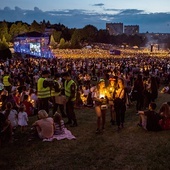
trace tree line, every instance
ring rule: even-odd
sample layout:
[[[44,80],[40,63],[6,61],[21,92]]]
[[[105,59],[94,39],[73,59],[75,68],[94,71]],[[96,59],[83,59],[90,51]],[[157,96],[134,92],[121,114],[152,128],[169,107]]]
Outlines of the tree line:
[[[87,25],[84,27],[80,29],[74,28],[69,28],[60,23],[58,24],[52,24],[48,21],[43,20],[43,21],[39,23],[34,20],[31,24],[26,23],[21,21],[12,22],[2,21],[0,23],[0,49],[3,49],[8,48],[10,43],[13,43],[15,37],[21,34],[34,31],[41,33],[45,33],[45,29],[51,29],[53,30],[50,38],[50,44],[52,48],[81,48],[85,45],[89,45],[95,43],[101,43],[112,44],[116,46],[121,46],[119,45],[125,44],[132,47],[132,46],[136,46],[140,47],[145,45],[148,40],[145,36],[140,34],[130,35],[123,34],[119,35],[109,35],[109,32],[105,29],[100,29],[98,30],[95,26],[91,25]]]

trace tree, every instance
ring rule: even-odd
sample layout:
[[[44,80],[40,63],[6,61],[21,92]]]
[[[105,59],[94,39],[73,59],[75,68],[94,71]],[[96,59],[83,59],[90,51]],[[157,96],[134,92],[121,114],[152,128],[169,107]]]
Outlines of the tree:
[[[10,50],[9,49],[8,42],[7,44],[6,39],[4,35],[2,39],[0,39],[0,59],[5,60],[8,58],[12,58],[12,55]]]
[[[55,42],[54,37],[52,34],[50,37],[50,46],[51,44],[52,48],[56,48],[57,47],[57,43]]]
[[[144,41],[143,37],[136,34],[134,35],[132,35],[128,37],[128,41],[130,46],[136,46],[140,47],[144,42]]]
[[[97,38],[97,34],[98,32],[97,28],[92,25],[88,25],[84,27],[83,30],[84,38],[87,42],[91,43],[92,42],[96,42]]]
[[[67,27],[63,27],[62,32],[62,33],[61,37],[65,39],[65,41],[70,41],[71,37],[71,34],[68,28]]]
[[[30,27],[30,31],[33,32],[34,31],[42,33],[45,31],[44,24],[40,24],[38,23],[34,20],[31,25]]]
[[[97,42],[104,43],[108,43],[109,42],[109,38],[110,36],[108,31],[106,30],[102,30],[101,28],[98,32],[97,37]]]
[[[59,48],[64,48],[65,43],[65,39],[63,38],[60,39]]]
[[[0,24],[0,38],[2,39],[3,36],[8,33],[8,27],[6,22],[5,21],[1,23]]]
[[[9,32],[12,38],[16,37],[17,35],[25,33],[29,31],[29,26],[26,24],[21,23],[23,22],[17,22],[13,24],[12,24],[10,28]]]
[[[55,42],[59,43],[61,38],[62,33],[63,32],[59,31],[54,30],[52,34],[55,41]]]
[[[0,50],[8,49],[9,47],[5,37],[4,35],[1,40],[0,38]]]
[[[82,30],[75,29],[74,33],[72,34],[71,41],[71,48],[80,48],[80,42],[82,38]]]
[[[6,40],[8,42],[12,41],[11,40],[11,36],[8,32],[8,25],[6,21],[4,21],[0,23],[0,38],[1,40],[4,36]]]

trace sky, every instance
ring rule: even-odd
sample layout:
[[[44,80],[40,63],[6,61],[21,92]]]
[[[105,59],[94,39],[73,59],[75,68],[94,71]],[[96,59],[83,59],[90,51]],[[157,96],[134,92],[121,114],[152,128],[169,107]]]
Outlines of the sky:
[[[170,10],[169,3],[170,5],[170,0],[140,0],[142,1],[134,0],[1,0],[0,4],[0,21],[5,20],[10,22],[21,21],[26,22],[30,24],[35,20],[40,23],[44,18],[45,22],[49,20],[51,24],[56,24],[60,23],[64,25],[69,28],[82,28],[87,25],[92,25],[99,29],[106,29],[106,23],[116,23],[121,22],[125,25],[139,25],[140,33],[150,32],[159,33],[170,33]]]

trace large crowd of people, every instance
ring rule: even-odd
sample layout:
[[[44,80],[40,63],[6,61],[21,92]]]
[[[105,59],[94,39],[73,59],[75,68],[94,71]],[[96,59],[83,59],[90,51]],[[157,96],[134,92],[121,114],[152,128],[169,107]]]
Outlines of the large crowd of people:
[[[169,101],[163,104],[158,114],[155,112],[157,97],[158,99],[158,90],[163,87],[169,87],[170,83],[170,62],[169,58],[159,57],[150,57],[138,55],[131,57],[115,57],[105,58],[100,55],[98,58],[89,57],[52,58],[50,59],[26,57],[28,58],[14,58],[0,62],[0,103],[1,107],[0,138],[1,142],[13,140],[10,134],[15,133],[15,129],[19,126],[22,133],[26,130],[29,123],[29,117],[38,114],[39,119],[33,125],[40,138],[49,138],[55,133],[60,133],[59,130],[63,132],[62,128],[64,125],[70,125],[70,127],[78,127],[78,122],[74,108],[83,106],[94,107],[97,119],[97,125],[96,134],[104,133],[106,112],[110,111],[110,123],[117,126],[119,132],[124,126],[125,113],[128,106],[129,108],[132,102],[136,100],[136,114],[140,116],[140,121],[138,125],[148,130],[161,130],[170,129],[170,110]],[[68,121],[63,123],[62,118],[67,117]],[[54,122],[58,122],[57,129]],[[59,111],[60,115],[57,114]]]

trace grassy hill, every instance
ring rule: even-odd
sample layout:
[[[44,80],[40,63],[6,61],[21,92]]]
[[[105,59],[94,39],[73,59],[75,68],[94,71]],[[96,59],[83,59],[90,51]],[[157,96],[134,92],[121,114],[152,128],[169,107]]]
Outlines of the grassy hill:
[[[74,128],[67,127],[76,137],[76,140],[55,140],[52,142],[43,142],[37,139],[30,141],[28,140],[30,135],[30,126],[28,128],[27,133],[20,133],[18,128],[14,136],[18,140],[11,144],[0,149],[0,169],[3,170],[30,170],[34,169],[37,170],[73,170],[81,169],[84,170],[88,169],[90,170],[97,169],[101,170],[118,169],[124,170],[135,169],[161,169],[165,170],[170,168],[170,131],[152,132],[147,132],[137,126],[139,118],[135,113],[135,102],[131,107],[127,109],[125,120],[125,128],[119,133],[116,131],[117,127],[110,125],[110,118],[109,111],[107,114],[106,125],[104,133],[99,135],[95,135],[96,125],[96,116],[93,108],[86,108],[76,109],[76,113],[79,126]],[[163,102],[170,100],[169,94],[159,94],[159,97],[156,102],[158,110]],[[29,123],[30,125],[36,120],[36,116],[30,118]]]

